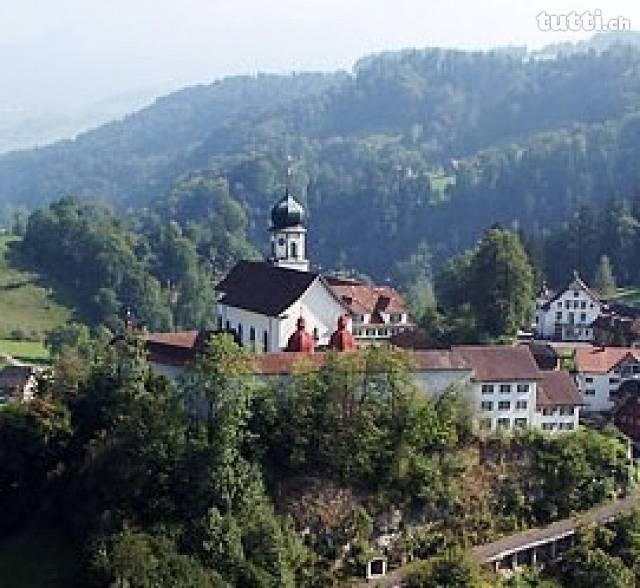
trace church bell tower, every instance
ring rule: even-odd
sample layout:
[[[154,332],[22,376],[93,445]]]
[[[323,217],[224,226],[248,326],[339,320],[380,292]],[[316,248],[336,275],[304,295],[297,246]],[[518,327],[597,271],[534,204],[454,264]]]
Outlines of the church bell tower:
[[[305,211],[302,205],[294,199],[287,188],[285,195],[281,200],[276,203],[271,212],[271,256],[270,260],[273,265],[301,271],[309,271],[309,262],[307,258],[306,242]]]

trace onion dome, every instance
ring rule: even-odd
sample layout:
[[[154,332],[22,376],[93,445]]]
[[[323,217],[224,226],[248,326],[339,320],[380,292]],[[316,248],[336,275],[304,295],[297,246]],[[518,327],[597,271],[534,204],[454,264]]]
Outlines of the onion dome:
[[[304,318],[300,317],[297,322],[297,329],[290,337],[286,349],[287,352],[299,352],[310,353],[314,352],[315,343],[313,337],[305,331],[306,324]]]
[[[271,211],[272,228],[277,230],[296,226],[303,225],[305,221],[305,210],[303,206],[292,197],[288,189],[284,197],[274,205]]]
[[[330,349],[342,352],[347,351],[354,351],[357,347],[355,339],[347,328],[347,322],[344,316],[340,316],[338,320],[338,329],[331,336],[329,344]]]

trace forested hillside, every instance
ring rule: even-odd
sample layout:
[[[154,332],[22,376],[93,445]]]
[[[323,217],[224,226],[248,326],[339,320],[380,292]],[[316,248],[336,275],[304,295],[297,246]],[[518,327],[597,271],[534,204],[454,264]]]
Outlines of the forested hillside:
[[[106,201],[122,213],[151,208],[161,221],[177,220],[183,227],[201,219],[199,211],[215,196],[212,187],[224,182],[230,199],[247,215],[247,236],[256,248],[263,248],[269,207],[283,188],[287,155],[294,157],[292,187],[309,208],[312,261],[326,268],[356,268],[379,279],[399,276],[398,264],[419,257],[421,265],[437,264],[472,244],[485,229],[497,222],[520,229],[533,241],[545,241],[573,217],[581,204],[600,208],[612,198],[632,200],[640,183],[635,163],[640,153],[640,48],[615,43],[602,51],[561,52],[551,57],[515,51],[469,52],[436,49],[414,50],[370,56],[356,64],[352,74],[240,77],[172,94],[142,111],[66,143],[0,157],[0,217],[10,218],[16,207],[35,208],[67,195]],[[563,266],[577,267],[581,260],[566,258]],[[215,231],[216,214],[210,219]]]

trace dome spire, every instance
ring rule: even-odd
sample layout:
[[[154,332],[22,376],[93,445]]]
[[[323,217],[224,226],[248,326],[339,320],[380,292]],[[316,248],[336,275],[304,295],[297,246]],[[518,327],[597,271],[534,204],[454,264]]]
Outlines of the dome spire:
[[[291,157],[287,157],[287,176],[284,196],[271,208],[271,263],[277,266],[304,271],[309,271],[309,262],[307,258],[305,218],[305,209],[293,196],[290,189],[290,178],[292,174]]]

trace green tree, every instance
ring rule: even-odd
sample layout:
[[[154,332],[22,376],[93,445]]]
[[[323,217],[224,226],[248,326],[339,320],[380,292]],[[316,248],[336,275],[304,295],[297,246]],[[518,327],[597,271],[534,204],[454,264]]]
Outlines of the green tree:
[[[489,588],[492,584],[481,570],[479,563],[468,554],[458,549],[453,549],[440,556],[431,559],[416,565],[405,575],[404,584],[409,588]]]
[[[608,256],[602,254],[596,272],[594,282],[595,287],[605,296],[610,296],[614,294],[616,290],[616,282],[610,260]]]
[[[479,328],[491,338],[513,338],[521,327],[527,326],[530,322],[534,293],[533,272],[526,253],[517,235],[505,229],[493,228],[486,233],[481,240],[471,262],[469,291],[470,303],[477,318]]]

